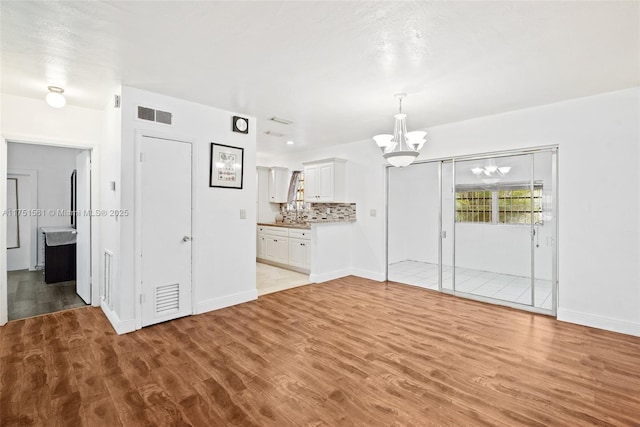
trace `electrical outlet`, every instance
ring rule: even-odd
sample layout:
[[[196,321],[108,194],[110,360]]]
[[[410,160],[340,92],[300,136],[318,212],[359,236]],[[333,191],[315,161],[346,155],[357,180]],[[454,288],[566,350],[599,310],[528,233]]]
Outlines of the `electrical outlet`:
[[[370,209],[370,215],[371,217],[375,217],[377,216],[377,212],[376,209]]]
[[[240,219],[246,219],[246,209],[240,209]]]

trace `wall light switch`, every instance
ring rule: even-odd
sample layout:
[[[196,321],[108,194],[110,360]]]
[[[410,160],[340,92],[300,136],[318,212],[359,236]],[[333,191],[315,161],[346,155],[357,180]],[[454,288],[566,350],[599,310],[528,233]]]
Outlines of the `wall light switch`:
[[[246,219],[246,209],[240,209],[240,219]]]
[[[371,209],[370,211],[370,215],[371,217],[375,217],[377,216],[377,212],[376,209]]]

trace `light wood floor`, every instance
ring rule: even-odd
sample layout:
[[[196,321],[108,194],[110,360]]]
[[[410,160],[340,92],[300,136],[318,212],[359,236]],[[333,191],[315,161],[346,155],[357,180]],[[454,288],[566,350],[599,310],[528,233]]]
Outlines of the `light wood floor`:
[[[387,290],[384,284],[352,277],[326,283],[301,287],[261,297],[258,301],[149,327],[123,336],[116,336],[100,309],[84,308],[12,322],[0,329],[0,425],[114,426],[179,425],[210,426],[382,426],[475,425],[533,426],[640,425],[640,339],[559,322],[552,318],[461,299],[391,282]]]

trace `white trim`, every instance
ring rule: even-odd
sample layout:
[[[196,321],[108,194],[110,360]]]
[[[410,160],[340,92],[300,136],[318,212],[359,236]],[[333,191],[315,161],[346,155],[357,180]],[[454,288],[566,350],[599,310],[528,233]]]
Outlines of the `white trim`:
[[[640,323],[635,323],[607,317],[598,316],[568,309],[558,308],[557,311],[557,320],[565,322],[572,323],[589,327],[611,331],[640,337]]]
[[[194,314],[200,314],[247,302],[256,300],[258,297],[256,289],[252,290],[233,294],[222,297],[201,301],[196,305]]]
[[[117,334],[120,335],[135,331],[136,329],[136,324],[135,319],[129,319],[125,321],[121,321],[118,316],[116,312],[110,309],[103,300],[100,303],[100,307],[111,324]]]
[[[7,257],[6,226],[6,215],[0,215],[0,326],[6,324],[8,320],[8,305],[7,268]],[[3,137],[0,143],[0,174],[2,185],[0,185],[0,209],[6,209],[6,190],[7,164],[7,140]]]
[[[384,272],[379,272],[361,269],[353,268],[351,274],[352,275],[363,278],[380,282],[384,282],[386,276]]]
[[[348,276],[352,274],[351,269],[343,269],[339,270],[335,270],[335,271],[318,274],[312,273],[309,278],[312,283],[320,283],[340,278]]]

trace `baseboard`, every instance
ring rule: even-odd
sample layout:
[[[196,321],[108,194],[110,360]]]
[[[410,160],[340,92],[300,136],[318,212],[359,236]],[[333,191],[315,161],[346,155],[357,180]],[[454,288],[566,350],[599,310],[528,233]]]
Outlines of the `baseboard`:
[[[308,275],[310,272],[310,270],[290,265],[291,264],[285,264],[272,261],[262,258],[256,258],[256,262],[273,266],[297,272]]]
[[[386,278],[384,272],[381,272],[383,273],[368,270],[360,269],[352,269],[351,275],[352,273],[352,275],[372,280],[380,282],[384,282]]]
[[[107,318],[118,335],[120,335],[135,331],[136,329],[136,324],[135,319],[129,319],[125,321],[121,321],[116,313],[108,307],[104,301],[101,301],[100,306]]]
[[[197,303],[195,313],[193,314],[200,314],[211,311],[247,302],[252,301],[257,299],[257,290],[252,290],[229,295],[223,297],[207,300]]]
[[[315,273],[310,274],[310,281],[313,283],[320,283],[352,275],[351,269],[343,269],[337,270],[331,272],[319,274],[313,274]]]
[[[567,309],[558,308],[557,313],[557,319],[561,321],[567,322],[600,329],[636,336],[640,336],[640,324],[604,317],[597,316]]]

